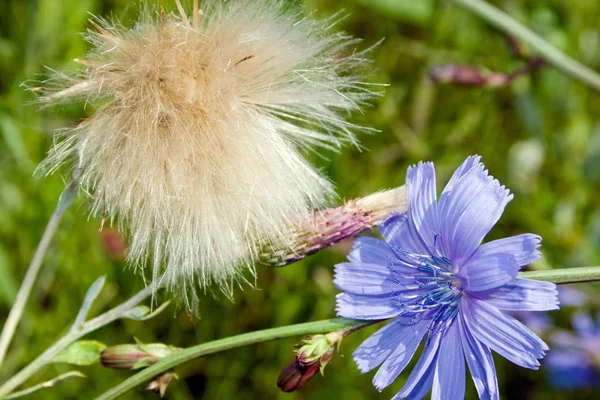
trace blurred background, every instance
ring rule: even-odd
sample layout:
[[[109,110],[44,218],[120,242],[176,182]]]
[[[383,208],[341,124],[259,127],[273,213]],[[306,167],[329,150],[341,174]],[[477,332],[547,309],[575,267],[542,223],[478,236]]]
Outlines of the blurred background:
[[[600,265],[600,93],[545,65],[507,82],[490,72],[506,74],[532,63],[527,46],[518,49],[504,34],[448,0],[297,0],[309,12],[328,17],[344,8],[349,15],[339,26],[363,40],[364,48],[386,38],[373,52],[374,64],[371,80],[390,84],[373,108],[355,117],[355,122],[379,128],[382,133],[361,137],[363,149],[350,148],[313,159],[337,185],[340,198],[348,199],[403,184],[407,166],[422,160],[435,160],[440,190],[456,167],[470,154],[480,154],[491,173],[516,195],[488,239],[529,232],[542,235],[544,259],[531,267],[536,269]],[[41,180],[32,173],[51,145],[53,129],[72,126],[93,111],[76,104],[36,111],[34,94],[25,92],[21,82],[41,76],[47,66],[58,70],[75,68],[72,59],[84,55],[88,47],[81,35],[91,14],[114,17],[132,27],[140,4],[137,0],[0,0],[0,139],[0,321],[5,320],[27,266],[64,185],[66,171]],[[236,288],[234,303],[217,293],[204,296],[196,320],[174,305],[148,322],[119,321],[87,336],[107,344],[132,343],[135,337],[144,342],[161,342],[183,347],[249,331],[333,317],[336,289],[332,282],[333,265],[344,260],[351,243],[347,241],[283,269],[259,268],[255,287]],[[0,377],[3,382],[59,338],[73,321],[88,286],[101,275],[107,275],[107,285],[92,310],[94,314],[120,303],[144,286],[141,277],[125,267],[126,240],[109,226],[99,233],[100,220],[89,216],[85,193],[81,193],[77,203],[67,212],[49,252]],[[403,385],[407,372],[380,395],[371,385],[372,374],[360,375],[351,357],[352,350],[378,327],[371,327],[350,335],[325,371],[325,377],[317,376],[302,389],[292,394],[281,393],[275,384],[280,370],[293,359],[293,346],[300,338],[270,342],[209,356],[177,367],[180,380],[170,383],[166,399],[391,399]],[[563,51],[596,70],[600,70],[600,3],[592,0],[499,0],[491,1]],[[546,363],[539,371],[524,370],[496,357],[501,393],[507,399],[592,399],[600,396],[591,386],[598,375],[598,359],[587,388],[554,387],[558,380]],[[89,378],[69,380],[29,397],[47,399],[91,398],[133,374],[128,371],[114,371],[96,365],[78,368]],[[578,299],[546,318],[540,334],[552,345],[552,333],[573,330],[571,321],[576,309],[593,315],[599,307],[598,285],[578,285]],[[62,363],[47,367],[29,382],[28,387],[74,368]],[[159,398],[140,387],[123,398]],[[151,1],[171,10],[176,9],[172,1]],[[478,398],[468,377],[467,398]],[[431,75],[449,83],[433,83]]]

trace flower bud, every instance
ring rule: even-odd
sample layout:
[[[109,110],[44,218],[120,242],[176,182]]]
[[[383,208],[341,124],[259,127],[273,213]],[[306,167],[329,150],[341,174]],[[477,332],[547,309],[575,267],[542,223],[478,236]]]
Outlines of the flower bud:
[[[404,213],[406,209],[406,196],[404,187],[399,187],[394,189],[373,194],[366,197],[348,201],[342,206],[315,212],[293,221],[289,228],[289,234],[281,235],[291,239],[282,246],[269,245],[264,247],[259,256],[261,263],[276,267],[284,266],[299,260],[318,251],[342,240],[355,235],[365,230],[370,229],[383,222],[395,213]]]
[[[431,68],[429,75],[434,82],[440,84],[452,83],[460,85],[484,86],[487,82],[486,78],[478,71],[474,68],[466,66],[456,65],[445,65],[437,67]]]
[[[288,365],[280,374],[277,383],[278,387],[285,392],[291,392],[300,388],[319,371],[323,374],[325,367],[332,357],[336,349],[338,349],[342,340],[345,335],[344,331],[337,331],[324,335],[314,335],[303,341],[305,344],[296,351],[296,356],[293,362]]]
[[[278,387],[285,392],[293,392],[301,387],[316,374],[319,369],[319,363],[314,363],[305,365],[296,358],[293,362],[288,365],[280,374],[277,383]]]
[[[179,350],[179,348],[159,343],[150,344],[139,343],[135,344],[124,344],[108,347],[103,350],[100,355],[100,361],[104,367],[116,369],[140,369],[154,364],[160,359],[168,356]]]

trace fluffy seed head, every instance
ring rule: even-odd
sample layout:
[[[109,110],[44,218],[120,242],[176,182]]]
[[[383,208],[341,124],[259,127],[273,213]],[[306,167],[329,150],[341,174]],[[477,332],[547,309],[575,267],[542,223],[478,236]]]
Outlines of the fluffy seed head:
[[[76,75],[57,73],[45,83],[47,90],[41,101],[48,104],[83,99],[97,107],[95,114],[76,127],[56,133],[59,138],[40,168],[51,173],[64,164],[81,169],[81,184],[93,197],[93,211],[113,219],[130,231],[129,260],[137,267],[151,260],[155,280],[161,277],[169,285],[195,297],[188,289],[216,282],[227,288],[239,276],[240,266],[256,258],[256,243],[284,240],[278,237],[285,220],[322,204],[332,192],[331,184],[301,156],[300,151],[316,146],[336,147],[355,140],[353,133],[358,127],[344,121],[349,111],[360,109],[374,94],[353,72],[366,61],[363,54],[351,51],[357,40],[332,31],[333,19],[318,21],[303,17],[276,0],[247,0],[208,3],[202,11],[195,2],[190,16],[176,0],[178,14],[145,10],[133,30],[99,18],[92,21],[87,39],[93,47]]]

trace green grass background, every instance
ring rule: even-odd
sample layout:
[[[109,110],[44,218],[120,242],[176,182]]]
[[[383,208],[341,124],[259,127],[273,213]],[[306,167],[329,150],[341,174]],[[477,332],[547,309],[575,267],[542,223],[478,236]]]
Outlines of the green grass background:
[[[365,150],[350,148],[313,159],[336,184],[341,198],[350,198],[403,184],[406,167],[421,160],[435,160],[440,190],[455,168],[470,154],[480,154],[492,174],[516,194],[490,238],[529,232],[542,234],[544,258],[535,268],[600,265],[600,94],[549,67],[515,81],[510,87],[497,89],[433,86],[427,79],[427,70],[434,65],[459,63],[506,72],[523,64],[510,55],[503,34],[449,1],[417,0],[306,0],[305,7],[327,17],[343,8],[350,14],[341,24],[344,30],[364,39],[364,47],[386,38],[374,51],[373,81],[391,84],[377,104],[354,121],[381,129],[382,133],[361,138]],[[33,94],[24,92],[21,82],[43,75],[45,65],[59,70],[74,68],[73,58],[84,55],[88,46],[78,34],[86,29],[89,13],[114,16],[131,27],[137,13],[138,0],[0,0],[0,30],[0,320],[4,320],[47,221],[64,186],[65,171],[45,179],[33,177],[34,170],[52,143],[51,130],[76,124],[88,113],[78,104],[36,111]],[[235,302],[208,293],[201,301],[198,320],[173,306],[149,322],[119,321],[86,337],[111,344],[132,342],[134,336],[145,342],[159,341],[183,347],[253,330],[333,317],[336,290],[332,283],[332,265],[344,260],[347,242],[283,269],[259,268],[255,288],[246,286],[235,291]],[[99,219],[89,217],[84,192],[66,215],[53,243],[0,377],[3,381],[35,357],[64,332],[74,318],[87,287],[102,274],[108,283],[92,311],[97,313],[124,300],[143,286],[142,280],[107,250],[107,235],[98,232]],[[173,382],[166,397],[172,399],[389,399],[402,387],[406,373],[380,395],[371,385],[372,374],[360,375],[351,358],[352,349],[377,328],[371,327],[349,337],[322,377],[317,376],[296,394],[281,394],[275,384],[280,369],[293,359],[292,347],[300,338],[260,344],[203,358],[176,368],[181,380]],[[568,54],[600,71],[600,3],[592,0],[501,0],[493,2]],[[574,399],[597,398],[592,391],[560,393],[548,387],[544,370],[530,372],[497,358],[497,366],[503,399]],[[89,399],[123,380],[132,373],[108,370],[96,365],[80,368],[89,378],[71,380],[29,397],[43,399]],[[29,384],[46,380],[73,368],[60,363],[43,369]],[[568,327],[569,309],[552,314],[559,326]],[[140,387],[123,398],[156,398]],[[469,377],[466,398],[477,398]],[[168,10],[175,9],[171,1],[159,1]],[[592,293],[598,286],[589,285],[582,288]]]

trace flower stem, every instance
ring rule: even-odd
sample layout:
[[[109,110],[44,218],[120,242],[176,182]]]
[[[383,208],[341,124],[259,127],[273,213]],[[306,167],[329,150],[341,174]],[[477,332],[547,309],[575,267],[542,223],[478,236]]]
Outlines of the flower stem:
[[[210,354],[247,345],[301,335],[323,333],[351,328],[365,323],[365,321],[337,318],[269,329],[242,334],[198,345],[180,351],[168,357],[130,377],[122,383],[99,396],[96,400],[103,400],[114,399],[126,393],[134,387],[145,382],[158,375],[173,368],[182,363]]]
[[[0,399],[9,394],[28,379],[41,368],[50,362],[61,352],[71,344],[87,334],[100,328],[120,318],[123,318],[127,312],[151,295],[160,285],[160,283],[154,282],[143,289],[129,299],[122,303],[118,306],[104,313],[99,316],[69,330],[67,334],[61,338],[29,364],[1,386],[0,387]]]
[[[499,29],[527,44],[541,55],[546,62],[554,66],[566,74],[600,91],[600,75],[595,71],[578,62],[557,49],[531,30],[524,26],[508,15],[482,0],[454,0],[455,2],[471,11]]]
[[[2,365],[7,351],[22,315],[34,284],[41,268],[43,260],[64,213],[71,205],[77,196],[79,185],[78,185],[76,172],[61,194],[57,205],[46,227],[39,244],[28,268],[20,288],[4,325],[0,338],[0,366]]]
[[[570,268],[535,271],[529,271],[521,273],[519,277],[537,280],[553,282],[557,284],[563,284],[587,282],[598,281],[600,280],[600,266],[594,266],[590,267]]]

